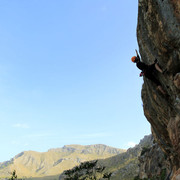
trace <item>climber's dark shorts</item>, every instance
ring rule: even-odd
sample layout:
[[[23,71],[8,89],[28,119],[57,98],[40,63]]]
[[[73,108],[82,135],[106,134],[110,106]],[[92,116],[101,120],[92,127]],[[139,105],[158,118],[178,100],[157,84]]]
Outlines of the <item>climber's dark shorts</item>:
[[[144,74],[144,76],[154,82],[157,86],[161,85],[159,81],[156,77],[156,71],[157,71],[155,67],[155,63],[154,63],[150,65],[146,65],[146,64],[142,62],[138,62],[137,65],[137,66],[141,71],[142,69],[142,71]]]
[[[147,78],[154,82],[157,86],[161,85],[159,81],[155,76],[156,69],[155,68],[155,64],[151,64],[153,65],[149,65],[147,69],[146,68],[145,77]]]
[[[146,75],[144,76],[154,82],[157,86],[161,85],[158,79],[155,78],[154,75],[150,74],[152,75]]]
[[[153,64],[149,65],[148,64],[147,71],[151,72],[156,71],[155,64],[154,62]]]

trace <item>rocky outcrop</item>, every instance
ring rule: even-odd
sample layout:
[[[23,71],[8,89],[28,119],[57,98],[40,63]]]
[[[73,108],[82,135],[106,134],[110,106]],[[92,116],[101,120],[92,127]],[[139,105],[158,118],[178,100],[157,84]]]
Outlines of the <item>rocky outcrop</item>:
[[[157,57],[159,64],[163,70],[166,70],[164,74],[158,73],[156,75],[160,82],[163,88],[166,93],[166,95],[161,94],[157,89],[156,85],[148,79],[144,78],[144,82],[142,90],[142,97],[143,103],[144,113],[147,119],[150,123],[152,128],[152,132],[156,141],[171,163],[172,172],[172,176],[175,179],[180,176],[179,174],[180,170],[180,0],[139,0],[138,22],[137,31],[137,35],[140,53],[141,55],[142,61],[148,64],[152,64]]]
[[[139,159],[139,174],[137,178],[135,179],[155,179],[168,180],[171,175],[171,168],[169,160],[168,161],[167,157],[160,148],[157,143],[150,145],[143,148],[141,154],[138,159]]]

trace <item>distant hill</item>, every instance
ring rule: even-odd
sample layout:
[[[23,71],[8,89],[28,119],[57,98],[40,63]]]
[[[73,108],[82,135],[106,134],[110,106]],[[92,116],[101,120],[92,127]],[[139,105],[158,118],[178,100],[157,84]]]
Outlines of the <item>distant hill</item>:
[[[139,172],[139,168],[138,163],[139,165],[138,157],[140,156],[144,149],[145,149],[153,144],[153,139],[151,135],[147,136],[145,136],[140,142],[140,143],[133,148],[128,149],[127,152],[122,153],[112,157],[101,160],[96,160],[82,163],[78,166],[77,166],[70,170],[65,171],[60,175],[59,180],[71,180],[76,179],[81,180],[88,179],[86,180],[94,179],[99,180],[108,179],[108,177],[112,180],[133,180],[135,176],[137,176]]]
[[[58,176],[60,174],[65,170],[73,168],[73,167],[78,165],[83,162],[92,160],[97,159],[103,159],[111,157],[121,153],[125,152],[125,150],[115,148],[100,144],[96,144],[98,145],[90,145],[86,146],[78,145],[68,145],[61,148],[51,149],[47,151],[49,152],[43,152],[43,153],[32,151],[26,151],[21,153],[17,155],[9,161],[4,162],[0,164],[0,177],[9,177],[9,172],[16,170],[18,177],[38,177],[51,176],[44,179],[56,179]]]

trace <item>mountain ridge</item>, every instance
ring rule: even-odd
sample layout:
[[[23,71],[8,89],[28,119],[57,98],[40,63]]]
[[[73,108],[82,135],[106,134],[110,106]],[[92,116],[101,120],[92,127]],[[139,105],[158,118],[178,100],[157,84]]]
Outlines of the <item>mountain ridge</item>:
[[[148,147],[152,145],[154,140],[152,136],[153,135],[147,135],[149,136],[145,136],[142,140],[140,140],[139,144],[132,148],[129,148],[126,152],[104,159],[96,160],[92,161],[84,162],[77,166],[72,169],[64,171],[61,175],[60,174],[59,180],[68,180],[76,179],[80,180],[87,179],[87,180],[92,179],[102,180],[108,178],[112,180],[130,180],[134,179],[134,177],[138,175],[139,171],[139,165],[138,167],[139,162],[138,158],[141,154],[144,147]]]
[[[101,144],[89,145],[85,146],[75,144],[77,145],[66,145],[61,148],[54,148],[50,149],[46,152],[26,151],[24,151],[18,154],[8,161],[7,161],[0,163],[0,177],[9,177],[9,172],[11,172],[15,169],[19,177],[33,177],[50,176],[58,174],[65,170],[73,167],[81,163],[81,162],[102,158],[107,158],[126,151],[122,149],[115,148]]]
[[[151,148],[149,147],[154,146],[154,140],[152,136],[153,135],[148,135],[141,139],[140,142],[135,147],[131,148],[130,148],[125,152],[108,158],[104,159],[89,161],[84,162],[79,165],[74,167],[74,168],[66,170],[60,175],[45,177],[41,177],[29,178],[28,180],[62,180],[66,180],[79,179],[77,180],[85,179],[89,180],[90,179],[105,180],[109,177],[112,180],[130,180],[135,179],[135,177],[139,175],[139,166],[142,165],[139,161],[139,157],[141,157],[141,159],[145,152],[146,154],[146,149]],[[157,161],[158,165],[159,161]]]

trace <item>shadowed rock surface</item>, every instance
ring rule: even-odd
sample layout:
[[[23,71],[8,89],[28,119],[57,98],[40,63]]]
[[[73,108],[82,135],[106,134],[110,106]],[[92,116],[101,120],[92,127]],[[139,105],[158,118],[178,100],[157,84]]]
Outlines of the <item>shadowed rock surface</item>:
[[[142,61],[148,64],[152,64],[157,57],[159,64],[163,70],[168,69],[164,74],[158,73],[156,75],[167,94],[166,96],[162,95],[156,88],[155,84],[145,78],[142,90],[142,97],[143,103],[144,113],[147,119],[150,123],[152,128],[152,132],[156,141],[166,155],[171,163],[172,173],[171,179],[176,179],[180,171],[180,58],[180,0],[139,0],[138,22],[137,31],[138,42]]]
[[[164,180],[169,179],[169,178],[171,174],[171,166],[169,161],[167,158],[167,157],[160,148],[157,143],[153,143],[152,145],[144,147],[142,150],[141,154],[138,159],[139,159],[139,175],[135,178],[138,179],[149,179]]]

